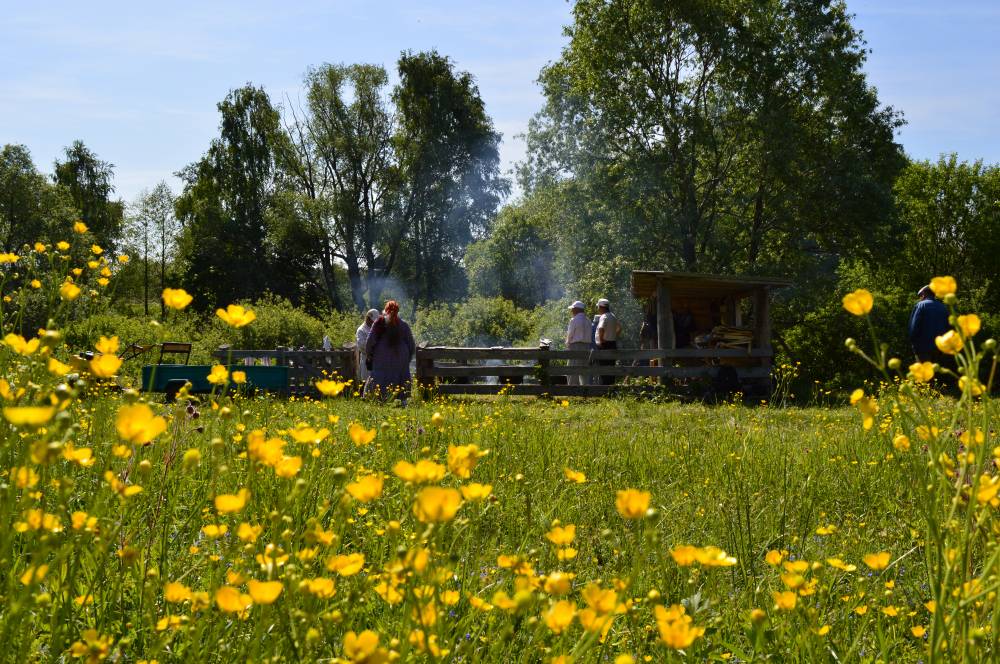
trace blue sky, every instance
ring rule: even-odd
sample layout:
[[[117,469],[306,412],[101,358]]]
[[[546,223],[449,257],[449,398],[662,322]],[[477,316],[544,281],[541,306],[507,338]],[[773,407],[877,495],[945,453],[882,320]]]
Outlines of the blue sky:
[[[401,1],[316,0],[275,2],[177,1],[170,3],[118,2],[27,2],[0,0],[2,36],[0,49],[0,143],[26,143],[42,171],[49,172],[62,147],[79,138],[116,167],[117,194],[127,200],[164,178],[176,189],[172,173],[199,157],[218,130],[216,104],[230,89],[249,81],[265,86],[275,100],[296,102],[306,67],[326,62],[376,62],[391,70],[401,50],[438,49],[476,77],[488,109],[504,138],[502,156],[506,169],[523,156],[523,143],[515,138],[543,103],[535,80],[541,66],[557,57],[563,44],[562,26],[569,22],[570,5],[562,0]],[[955,150],[961,158],[1000,162],[1000,50],[995,45],[1000,3],[927,0],[847,0],[872,50],[866,70],[884,102],[904,111],[908,121],[899,138],[910,156],[924,159]]]

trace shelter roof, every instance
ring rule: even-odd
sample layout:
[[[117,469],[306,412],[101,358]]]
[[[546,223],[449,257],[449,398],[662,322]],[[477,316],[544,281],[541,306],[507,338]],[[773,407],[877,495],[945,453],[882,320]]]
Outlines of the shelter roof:
[[[655,297],[657,289],[657,282],[661,279],[665,281],[672,297],[693,298],[720,298],[730,296],[744,297],[749,295],[759,288],[771,289],[791,286],[793,282],[783,279],[754,276],[743,276],[667,271],[633,271],[631,277],[631,291],[636,298],[646,298]]]

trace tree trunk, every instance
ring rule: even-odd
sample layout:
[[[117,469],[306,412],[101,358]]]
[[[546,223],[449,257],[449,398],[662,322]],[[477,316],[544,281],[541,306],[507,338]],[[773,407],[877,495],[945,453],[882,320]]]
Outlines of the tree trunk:
[[[144,268],[144,313],[148,318],[149,312],[148,292],[149,288],[149,243],[148,230],[144,234],[144,254],[143,258]]]
[[[352,249],[346,252],[345,260],[349,281],[351,288],[353,301],[356,307],[360,311],[364,311],[368,308],[365,293],[365,285],[361,273],[357,257]]]

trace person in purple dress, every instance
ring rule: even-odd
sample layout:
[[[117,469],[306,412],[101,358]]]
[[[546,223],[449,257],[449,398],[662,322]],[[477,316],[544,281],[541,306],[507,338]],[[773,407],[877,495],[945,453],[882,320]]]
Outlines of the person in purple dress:
[[[365,389],[365,395],[376,394],[385,398],[399,393],[405,402],[411,379],[410,361],[415,352],[415,343],[409,325],[399,317],[399,305],[393,299],[386,303],[382,314],[374,323],[367,339],[365,351],[367,364],[371,377]]]

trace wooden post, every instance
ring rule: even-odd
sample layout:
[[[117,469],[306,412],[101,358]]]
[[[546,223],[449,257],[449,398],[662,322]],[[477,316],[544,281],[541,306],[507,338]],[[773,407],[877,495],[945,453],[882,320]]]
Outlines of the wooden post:
[[[766,287],[760,287],[755,290],[754,297],[754,347],[771,350],[771,342],[770,300],[768,291]]]
[[[669,350],[675,348],[675,333],[673,321],[671,301],[671,294],[663,278],[662,277],[657,280],[657,319],[658,347],[662,350]]]
[[[537,360],[538,368],[538,378],[541,385],[547,387],[551,386],[551,379],[549,375],[549,362],[548,358]],[[540,343],[539,348],[540,351],[550,351],[550,346],[545,343]]]
[[[434,378],[432,374],[434,362],[433,358],[422,357],[424,351],[427,347],[427,343],[423,342],[418,345],[415,353],[416,363],[416,379],[418,391],[421,399],[426,399],[434,386]]]

